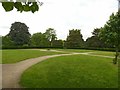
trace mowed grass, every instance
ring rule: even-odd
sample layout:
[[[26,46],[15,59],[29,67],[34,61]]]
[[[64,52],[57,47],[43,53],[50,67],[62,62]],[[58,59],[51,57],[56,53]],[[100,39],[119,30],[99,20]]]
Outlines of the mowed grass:
[[[113,56],[114,57],[115,56],[115,52],[103,51],[96,51],[92,53],[92,54],[96,55],[100,55],[109,56]]]
[[[17,50],[2,50],[2,62],[3,64],[10,63],[14,63],[22,61],[30,58],[34,58],[42,56],[51,55],[58,54],[62,54],[62,52],[55,52],[47,51],[33,50],[29,50],[25,49],[27,50],[23,49],[21,50],[15,49]]]
[[[96,50],[92,50],[78,49],[57,49],[57,50],[66,52],[70,52],[83,53],[89,53],[95,55],[100,55],[109,56],[113,56],[114,57],[115,56],[115,52],[107,51],[102,51]]]
[[[81,53],[90,52],[94,52],[96,50],[91,50],[79,49],[54,49],[56,50],[63,51],[69,53],[76,52],[77,53]]]
[[[72,55],[70,56],[64,56],[52,58],[46,60],[37,64],[26,70],[23,74],[21,78],[20,83],[22,87],[33,88],[117,88],[118,86],[118,68],[117,66],[112,64],[111,59],[107,58],[97,57],[93,56],[81,55]]]

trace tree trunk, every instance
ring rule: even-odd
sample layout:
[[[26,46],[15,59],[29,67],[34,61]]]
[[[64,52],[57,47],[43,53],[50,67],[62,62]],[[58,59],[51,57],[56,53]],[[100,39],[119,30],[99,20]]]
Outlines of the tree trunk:
[[[119,52],[119,48],[116,48],[116,52],[115,57],[113,60],[113,64],[117,64],[118,60]]]

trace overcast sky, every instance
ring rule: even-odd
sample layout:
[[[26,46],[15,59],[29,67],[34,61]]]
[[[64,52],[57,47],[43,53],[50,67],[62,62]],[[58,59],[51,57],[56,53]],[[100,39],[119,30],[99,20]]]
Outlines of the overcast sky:
[[[91,36],[92,35],[91,33],[94,29],[95,28],[99,28],[103,26],[109,18],[110,15],[114,12],[114,13],[117,12],[118,8],[118,4],[117,0],[40,0],[38,1],[43,1],[44,4],[40,7],[39,11],[34,13],[34,14],[30,12],[25,12],[21,13],[16,11],[16,9],[10,12],[5,12],[0,2],[0,35],[4,36],[5,35],[9,33],[10,29],[9,29],[12,23],[16,22],[16,21],[25,23],[29,28],[30,33],[32,34],[38,32],[44,32],[49,28],[54,28],[56,31],[58,39],[66,39],[67,36],[69,32],[69,30],[74,29],[80,29],[84,39],[85,39]]]

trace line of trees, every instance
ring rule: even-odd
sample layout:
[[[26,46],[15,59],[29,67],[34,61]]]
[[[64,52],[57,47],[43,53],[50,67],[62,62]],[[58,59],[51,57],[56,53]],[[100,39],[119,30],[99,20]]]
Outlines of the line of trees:
[[[29,27],[24,23],[18,22],[16,22],[11,24],[10,31],[7,35],[2,37],[2,46],[3,48],[8,47],[8,48],[13,47],[46,47],[63,48],[75,48],[92,47],[99,47],[101,43],[100,43],[97,35],[98,33],[96,28],[93,33],[97,33],[89,39],[89,37],[85,42],[83,39],[83,35],[82,37],[81,30],[79,29],[75,29],[69,30],[69,34],[66,39],[67,40],[61,40],[57,39],[56,31],[52,28],[48,28],[45,33],[40,33],[42,32],[34,33],[32,36],[29,32]],[[95,42],[99,42],[99,46],[97,43],[98,46],[96,46]],[[92,37],[96,37],[97,39],[92,38]],[[102,47],[104,47],[103,45]],[[90,44],[91,43],[93,44]]]
[[[42,32],[35,33],[32,35],[30,34],[28,29],[29,29],[25,23],[17,22],[16,22],[12,24],[10,28],[10,31],[7,35],[2,37],[2,46],[3,48],[8,47],[8,48],[13,47],[54,47],[58,48],[56,47],[62,48],[63,46],[63,42],[62,40],[58,40],[56,35],[56,31],[52,28],[48,28],[45,33],[40,33]]]
[[[67,40],[61,40],[57,39],[56,31],[52,28],[48,28],[45,33],[40,33],[42,32],[34,33],[32,36],[29,32],[29,27],[24,23],[19,22],[15,22],[11,24],[10,31],[7,35],[2,37],[2,46],[3,48],[8,47],[8,48],[13,47],[42,47],[40,48],[45,47],[62,48],[113,48],[114,46],[114,45],[106,43],[104,40],[100,39],[99,34],[101,30],[101,28],[97,28],[92,32],[92,36],[86,39],[86,40],[85,42],[81,33],[81,30],[79,29],[75,29],[69,30],[69,34],[66,39]]]
[[[17,22],[13,23],[11,26],[10,31],[7,35],[2,37],[2,47],[17,47],[15,46],[24,47],[45,47],[62,48],[96,48],[115,48],[116,51],[115,58],[113,61],[115,65],[116,64],[118,59],[120,48],[120,12],[115,13],[117,14],[112,14],[109,19],[104,26],[104,27],[94,29],[92,33],[92,36],[86,39],[88,40],[84,41],[83,39],[83,35],[82,37],[81,30],[79,29],[75,29],[69,30],[69,34],[66,39],[67,40],[61,40],[57,39],[56,31],[52,28],[48,28],[45,33],[40,33],[42,32],[36,33],[35,33],[32,35],[30,34],[28,29],[29,29],[25,23]]]

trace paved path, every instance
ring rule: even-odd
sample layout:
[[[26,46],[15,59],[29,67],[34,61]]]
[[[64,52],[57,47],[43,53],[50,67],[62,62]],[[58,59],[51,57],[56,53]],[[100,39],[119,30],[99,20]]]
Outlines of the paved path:
[[[36,58],[30,59],[25,60],[14,64],[2,64],[2,76],[3,74],[2,79],[2,88],[20,88],[20,85],[19,84],[20,78],[23,72],[28,68],[37,63],[47,59],[49,58],[61,56],[72,55],[82,54],[86,55],[95,56],[105,57],[107,56],[98,55],[94,55],[90,54],[93,52],[90,52],[86,53],[74,53],[66,54],[52,55],[44,56]],[[109,58],[114,58],[112,57],[108,56],[110,57],[106,57]]]

